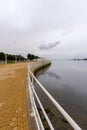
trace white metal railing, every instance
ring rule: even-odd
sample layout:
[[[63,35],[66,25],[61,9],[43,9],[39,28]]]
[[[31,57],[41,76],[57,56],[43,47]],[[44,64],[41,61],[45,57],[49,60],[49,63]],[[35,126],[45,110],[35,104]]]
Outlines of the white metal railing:
[[[31,81],[29,73],[28,74],[28,83],[30,95],[31,104],[32,106],[33,114],[34,114],[37,126],[37,129],[40,130],[44,130],[44,128],[41,120],[36,106],[34,98],[34,94],[33,94]]]
[[[37,107],[35,102],[34,97],[35,96],[40,106],[45,118],[46,118],[46,120],[51,130],[54,130],[54,128],[45,111],[43,107],[37,94],[34,88],[33,80],[35,80],[39,86],[41,88],[51,101],[53,103],[63,116],[68,122],[73,129],[76,130],[82,130],[78,125],[69,115],[60,105],[51,95],[45,88],[37,79],[31,71],[28,65],[28,79],[29,85],[30,95],[32,106],[33,111],[35,118],[38,130],[45,130],[42,122],[38,112]]]

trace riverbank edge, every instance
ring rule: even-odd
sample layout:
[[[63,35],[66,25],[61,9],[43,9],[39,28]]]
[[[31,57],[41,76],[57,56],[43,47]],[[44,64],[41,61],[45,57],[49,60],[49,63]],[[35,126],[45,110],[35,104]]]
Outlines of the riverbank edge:
[[[33,117],[33,112],[30,98],[30,93],[29,95],[30,91],[29,93],[28,83],[27,86],[27,106],[28,112],[29,126],[30,130],[37,130],[37,126],[36,123],[34,115]],[[51,61],[47,60],[39,60],[41,61],[34,62],[33,65],[30,66],[30,68],[31,72],[35,75],[41,70],[42,70],[50,65],[51,65]]]
[[[45,61],[40,64],[36,66],[38,67],[34,68],[33,67],[32,65],[32,70],[31,70],[35,76],[40,70],[42,70],[50,65],[51,65],[51,61]]]

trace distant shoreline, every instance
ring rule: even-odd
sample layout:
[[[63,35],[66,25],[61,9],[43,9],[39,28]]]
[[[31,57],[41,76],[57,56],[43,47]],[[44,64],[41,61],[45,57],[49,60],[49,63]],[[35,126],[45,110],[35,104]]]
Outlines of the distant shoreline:
[[[72,60],[76,61],[79,60],[80,60],[84,61],[82,60],[87,60],[87,58],[80,59],[78,58],[79,59],[76,58]]]

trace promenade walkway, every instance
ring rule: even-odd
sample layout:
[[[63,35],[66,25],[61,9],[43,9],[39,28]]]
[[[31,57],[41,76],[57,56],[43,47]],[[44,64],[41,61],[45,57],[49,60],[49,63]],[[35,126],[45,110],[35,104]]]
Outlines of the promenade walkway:
[[[0,130],[29,130],[28,114],[27,111],[26,94],[26,86],[27,70],[27,63],[18,63],[14,64],[0,65]]]

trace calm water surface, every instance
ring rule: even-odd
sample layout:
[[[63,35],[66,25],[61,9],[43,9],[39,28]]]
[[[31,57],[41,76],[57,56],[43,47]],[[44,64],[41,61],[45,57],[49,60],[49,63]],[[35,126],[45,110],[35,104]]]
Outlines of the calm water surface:
[[[59,103],[70,115],[79,125],[82,129],[87,130],[87,61],[52,61],[52,65],[50,66],[48,70],[45,71],[45,72],[38,76],[38,79],[52,95]],[[49,102],[39,88],[37,88],[38,93],[44,105],[44,106],[49,107]],[[55,112],[56,114],[56,111]]]

